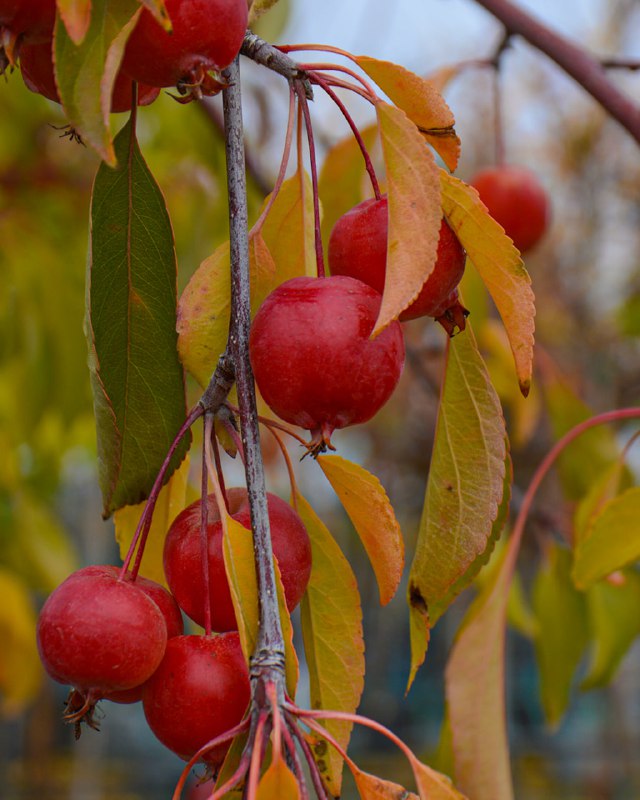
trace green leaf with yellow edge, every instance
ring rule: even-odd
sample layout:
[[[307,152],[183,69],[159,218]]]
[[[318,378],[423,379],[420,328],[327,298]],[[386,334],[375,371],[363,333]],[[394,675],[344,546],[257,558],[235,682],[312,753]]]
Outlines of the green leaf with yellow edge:
[[[468,585],[490,553],[502,527],[508,496],[504,489],[509,475],[505,425],[500,404],[475,341],[472,330],[469,326],[464,333],[448,340],[446,365],[423,512],[409,578],[408,597],[414,628],[419,628],[421,616],[432,626],[458,592]],[[412,677],[424,657],[424,650],[412,650]]]
[[[54,42],[54,59],[56,67],[56,82],[63,108],[71,126],[81,135],[84,142],[92,146],[107,164],[115,167],[116,157],[109,125],[112,91],[127,39],[136,22],[140,6],[138,0],[92,0],[90,25],[80,44],[76,45],[70,36],[62,20],[58,19],[55,27]]]
[[[165,0],[139,0],[147,9],[164,29],[166,31],[170,33],[172,32],[172,22],[165,5]]]
[[[202,387],[206,387],[219,360],[226,348],[229,330],[231,285],[229,243],[225,242],[217,248],[213,254],[204,260],[192,276],[180,297],[177,308],[178,351],[182,364],[196,379]]]
[[[640,559],[640,487],[633,487],[606,503],[593,522],[585,538],[576,545],[574,552],[573,579],[578,588],[585,589],[598,580]]]
[[[336,455],[326,455],[317,457],[317,462],[339,498],[364,546],[377,578],[381,604],[385,605],[393,598],[401,579],[404,565],[404,542],[400,528],[388,497],[378,478],[359,465]]]
[[[554,728],[558,726],[568,706],[575,673],[588,643],[587,607],[584,594],[576,590],[571,581],[571,555],[567,550],[553,544],[548,549],[533,584],[532,598],[533,608],[538,624],[538,634],[535,640],[535,649],[540,679],[540,694],[547,723]]]
[[[442,215],[439,174],[434,158],[416,127],[402,110],[380,101],[375,104],[387,179],[388,209],[388,233],[386,275],[382,302],[372,336],[376,335],[414,301],[435,265]]]
[[[253,0],[250,3],[248,26],[252,27],[255,22],[264,14],[272,8],[279,0]]]
[[[284,181],[273,203],[260,227],[263,239],[277,268],[276,284],[279,284],[291,278],[306,275],[314,277],[317,273],[315,252],[313,194],[311,180],[307,172],[299,167],[295,174]],[[271,195],[267,195],[262,210],[264,210],[270,201]]]
[[[512,538],[500,557],[492,577],[468,609],[460,629],[445,671],[446,697],[450,723],[455,766],[456,783],[462,791],[474,800],[514,800],[506,723],[505,692],[505,619],[510,587],[520,540]]]
[[[187,494],[190,460],[188,455],[160,491],[154,510],[153,517],[140,566],[139,573],[143,576],[168,587],[163,566],[163,552],[166,535],[172,522],[188,503]],[[147,503],[143,503],[133,506],[128,504],[114,513],[115,537],[119,547],[120,557],[124,561],[130,546],[141,515]]]
[[[66,28],[68,35],[77,47],[81,44],[88,30],[91,18],[91,14],[92,0],[57,0],[57,8],[60,16]]]
[[[322,202],[323,212],[321,229],[323,241],[327,246],[333,226],[341,216],[371,194],[371,186],[360,148],[353,135],[351,133],[333,146],[327,153],[323,161],[318,180],[319,196]],[[360,129],[360,134],[367,150],[371,151],[377,139],[377,123]]]
[[[585,690],[606,686],[611,682],[622,660],[635,640],[640,634],[640,576],[635,570],[628,570],[616,574],[616,580],[608,580],[598,581],[587,590],[586,594],[591,640],[590,655],[587,671],[579,688]]]
[[[242,647],[247,663],[254,651],[258,636],[259,620],[258,592],[254,558],[253,538],[250,531],[226,513],[221,516],[223,531],[223,554],[226,574],[228,579]],[[279,610],[285,645],[285,667],[287,691],[290,697],[295,697],[299,671],[297,658],[293,645],[293,629],[284,598],[284,593],[276,558],[274,559]]]
[[[447,220],[465,249],[470,260],[481,276],[500,314],[509,339],[521,392],[526,396],[530,388],[532,373],[535,307],[530,277],[525,268],[520,254],[502,228],[489,214],[474,188],[441,169],[442,193],[442,206]]]
[[[574,513],[573,540],[574,547],[587,538],[591,525],[606,503],[633,485],[633,478],[628,468],[624,463],[622,459],[618,459],[603,470],[602,474],[595,480],[591,487],[578,504]]]
[[[172,230],[163,197],[141,154],[129,121],[116,137],[115,144],[119,165],[115,170],[102,163],[96,176],[91,203],[91,238],[85,327],[89,346],[89,362],[98,437],[99,475],[104,501],[104,516],[125,505],[137,504],[147,496],[186,415],[184,373],[178,357],[176,327],[176,261]],[[176,452],[166,477],[179,465],[188,448],[191,437],[187,434]]]
[[[281,756],[274,757],[272,761],[260,779],[255,796],[256,800],[299,800],[300,796],[300,789],[296,777],[283,760]]]
[[[357,709],[363,689],[365,668],[361,605],[356,579],[348,562],[330,533],[304,498],[296,494],[296,507],[310,537],[312,550],[312,569],[309,583],[301,604],[301,618],[304,646],[309,673],[311,708],[316,709],[328,709],[353,713]],[[312,747],[325,784],[333,796],[340,796],[343,763],[340,755],[322,739]],[[353,723],[328,719],[324,725],[346,751]]]
[[[355,61],[375,82],[398,108],[402,110],[441,157],[448,168],[452,171],[456,169],[460,153],[460,141],[454,130],[455,119],[449,107],[434,84],[399,65],[365,56],[357,56]]]
[[[27,587],[18,577],[0,566],[0,596],[3,600],[0,604],[0,718],[10,718],[19,716],[31,702],[36,699],[42,682],[43,672],[36,645],[36,616]]]

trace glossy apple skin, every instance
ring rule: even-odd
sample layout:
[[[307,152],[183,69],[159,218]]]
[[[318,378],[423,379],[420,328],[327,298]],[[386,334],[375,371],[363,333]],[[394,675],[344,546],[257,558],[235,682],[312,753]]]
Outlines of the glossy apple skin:
[[[173,25],[172,35],[165,32],[147,9],[143,11],[127,43],[123,60],[123,70],[135,80],[151,86],[162,87],[199,83],[206,72],[212,70],[219,71],[228,66],[238,53],[246,31],[248,12],[246,0],[166,0],[165,4]]]
[[[0,25],[5,25],[11,22],[11,21],[15,16],[22,0],[0,0]]]
[[[255,379],[263,398],[274,412],[285,421],[314,432],[322,430],[326,440],[333,430],[368,421],[388,401],[401,375],[405,353],[401,326],[394,321],[374,339],[370,338],[380,307],[381,295],[360,281],[345,275],[322,278],[294,278],[280,285],[266,299],[256,314],[250,333],[250,357]]]
[[[246,711],[250,698],[249,676],[237,633],[232,632],[213,636],[179,636],[170,640],[161,664],[143,688],[143,705],[145,716],[152,731],[165,746],[186,760],[195,754],[207,742],[238,724]],[[203,759],[211,766],[220,766],[230,744],[226,743],[209,752]]]
[[[54,68],[52,54],[52,42],[49,40],[44,42],[35,44],[27,44],[21,47],[20,54],[20,68],[24,83],[31,91],[38,93],[59,104],[60,100],[54,74]],[[116,77],[112,93],[111,112],[116,113],[125,112],[131,110],[132,82],[121,70]],[[160,89],[139,84],[138,89],[138,106],[148,105],[156,99]]]
[[[36,43],[45,41],[52,38],[56,12],[56,0],[23,0],[17,4],[18,8],[8,24],[13,36],[22,38],[23,43]],[[10,2],[9,6],[15,5]]]
[[[337,221],[331,233],[328,246],[328,261],[332,275],[348,275],[367,284],[382,294],[385,285],[388,235],[388,198],[384,196],[379,199],[366,200],[352,208]],[[425,316],[437,316],[436,312],[459,283],[464,272],[466,256],[463,248],[444,218],[440,230],[435,266],[425,282],[417,298],[398,318],[404,321]]]
[[[476,189],[492,217],[500,224],[522,254],[531,249],[540,241],[547,229],[550,221],[551,211],[548,195],[533,172],[518,166],[503,165],[484,169],[478,172],[469,183]]]
[[[140,588],[130,581],[122,581],[107,572],[96,573],[92,567],[86,574],[75,573],[62,583],[47,599],[40,614],[37,627],[37,643],[43,665],[51,677],[58,682],[71,685],[84,692],[100,693],[116,690],[125,690],[141,684],[152,674],[162,659],[167,641],[167,626],[161,611],[153,600]]]
[[[201,563],[200,537],[201,503],[197,501],[181,512],[173,522],[165,539],[164,566],[168,584],[179,605],[191,619],[204,627],[205,589]],[[311,570],[311,547],[308,534],[300,518],[290,505],[275,495],[267,493],[267,502],[273,550],[280,570],[287,606],[291,611],[297,606],[306,590]],[[222,547],[222,528],[214,495],[208,495],[208,561],[211,592],[210,599],[212,629],[219,632],[238,630],[230,590],[225,571]],[[250,537],[250,515],[246,488],[230,488],[227,493],[231,516],[245,527]]]

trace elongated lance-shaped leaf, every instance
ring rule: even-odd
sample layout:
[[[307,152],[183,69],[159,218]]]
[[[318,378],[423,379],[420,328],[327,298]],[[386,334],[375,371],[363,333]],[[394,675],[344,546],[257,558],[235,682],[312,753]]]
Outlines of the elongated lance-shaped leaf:
[[[436,431],[423,512],[413,561],[409,578],[408,597],[412,616],[428,617],[431,626],[457,594],[477,575],[479,563],[485,563],[499,533],[494,527],[505,492],[506,430],[500,404],[469,326],[465,332],[449,340],[445,377],[440,401]],[[412,674],[425,655],[415,650],[412,654]],[[412,625],[414,647],[420,642],[415,628],[421,624],[416,618]]]
[[[93,147],[104,161],[113,166],[116,160],[109,124],[112,90],[127,39],[136,21],[140,6],[138,0],[92,0],[90,25],[81,38],[81,29],[71,28],[77,36],[73,40],[67,26],[60,20],[56,23],[54,42],[54,56],[56,84],[65,113],[71,125],[80,134],[85,142]]]
[[[91,0],[57,0],[57,8],[69,36],[75,45],[80,45],[88,30],[91,17]]]
[[[123,506],[138,503],[146,497],[173,441],[185,418],[185,391],[183,371],[176,350],[176,260],[171,226],[162,195],[140,153],[131,124],[127,123],[114,142],[119,165],[116,169],[101,164],[94,185],[91,209],[91,240],[87,286],[86,329],[89,347],[89,361],[97,427],[100,486],[103,494],[105,516]],[[174,457],[168,477],[184,456],[189,443],[186,438]]]

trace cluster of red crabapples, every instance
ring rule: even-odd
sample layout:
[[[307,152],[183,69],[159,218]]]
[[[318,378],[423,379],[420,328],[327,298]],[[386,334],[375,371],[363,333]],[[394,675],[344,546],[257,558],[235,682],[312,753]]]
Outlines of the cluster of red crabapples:
[[[172,24],[171,34],[167,32],[146,8],[142,10],[125,48],[123,60],[112,89],[111,112],[130,111],[132,100],[132,81],[138,84],[138,105],[146,105],[154,101],[162,87],[174,87],[188,99],[218,92],[224,84],[219,73],[230,64],[238,53],[245,34],[248,13],[246,0],[166,0],[165,5]],[[54,27],[56,16],[56,0],[0,0],[0,47],[4,48],[5,58],[10,64],[20,63],[22,77],[27,87],[53,101],[60,102],[54,71]]]
[[[399,321],[394,321],[375,337],[371,336],[379,311],[386,272],[388,228],[388,201],[383,195],[358,204],[338,220],[331,234],[328,247],[330,277],[299,277],[284,282],[267,297],[255,316],[250,333],[250,358],[255,379],[264,400],[281,419],[311,432],[310,452],[317,453],[331,445],[333,430],[368,421],[386,403],[400,378],[405,354],[403,333]],[[457,287],[465,268],[465,252],[444,218],[441,225],[435,266],[416,299],[398,318],[402,321],[424,316],[435,317],[451,335],[455,328],[464,329],[466,311],[459,302]]]
[[[249,672],[242,651],[223,559],[222,545],[223,529],[217,504],[211,494],[207,499],[208,598],[203,568],[201,527],[202,511],[200,499],[182,511],[172,523],[165,541],[164,568],[170,592],[157,583],[112,566],[90,566],[73,573],[48,598],[38,619],[37,638],[40,657],[49,675],[58,682],[72,686],[64,719],[79,726],[82,721],[97,728],[93,712],[99,699],[128,704],[142,700],[145,717],[153,733],[167,747],[188,761],[203,746],[240,724],[250,702]],[[267,503],[274,553],[278,561],[287,606],[291,610],[301,601],[311,573],[311,549],[308,534],[298,514],[281,498],[268,493]],[[232,488],[225,493],[229,514],[251,534],[247,493],[243,488]],[[228,742],[207,750],[201,758],[213,771],[220,766],[228,748]],[[202,635],[184,634],[182,611],[199,625],[208,617],[211,630]]]

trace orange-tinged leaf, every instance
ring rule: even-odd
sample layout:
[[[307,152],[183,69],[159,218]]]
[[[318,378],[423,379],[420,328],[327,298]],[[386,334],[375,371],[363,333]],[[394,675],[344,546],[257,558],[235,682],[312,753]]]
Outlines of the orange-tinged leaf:
[[[467,611],[447,665],[445,674],[446,692],[454,756],[456,783],[464,793],[475,800],[513,800],[513,792],[506,725],[504,652],[505,646],[505,619],[510,586],[519,545],[519,538],[513,537],[501,556],[499,564],[492,577]]]
[[[335,224],[340,217],[371,194],[371,187],[360,148],[353,135],[349,134],[330,149],[324,159],[318,180],[319,194],[323,206],[322,229],[323,241],[327,246],[330,234]],[[360,130],[361,136],[369,153],[377,138],[377,126],[375,123]]]
[[[266,297],[276,286],[276,265],[263,237],[261,231],[257,230],[251,233],[249,241],[251,314],[254,315]]]
[[[188,504],[187,493],[189,470],[189,457],[188,455],[161,490],[157,500],[149,533],[140,567],[140,574],[167,587],[163,564],[163,552],[166,535],[171,524],[176,517]],[[146,502],[140,504],[124,506],[114,513],[115,535],[119,548],[121,559],[125,558]]]
[[[414,758],[415,759],[411,759],[411,764],[421,800],[466,800],[464,795],[459,792],[454,786],[451,780],[445,775],[436,771]]]
[[[88,30],[91,18],[91,10],[92,0],[57,0],[57,7],[61,18],[71,39],[75,45],[79,45],[83,40]]]
[[[383,779],[369,773],[362,771],[353,764],[351,768],[354,778],[361,800],[418,800],[417,795],[408,791],[402,786],[394,782]]]
[[[404,542],[400,528],[388,497],[378,478],[359,465],[336,455],[319,456],[317,461],[339,498],[354,526],[364,546],[375,573],[379,588],[381,605],[388,603],[394,595],[401,579],[404,565]]]
[[[258,636],[259,621],[258,592],[254,558],[253,540],[250,531],[226,513],[221,516],[223,531],[223,553],[225,568],[231,592],[243,652],[248,663],[255,649]],[[287,689],[290,697],[295,697],[298,675],[298,663],[293,644],[293,629],[284,598],[284,593],[276,560],[274,560],[280,617],[285,645],[285,666]]]
[[[229,245],[226,241],[210,256],[206,258],[192,276],[179,299],[177,313],[178,353],[185,368],[194,376],[201,386],[206,387],[218,361],[225,350],[228,336],[230,313],[230,294],[231,290]]]
[[[434,267],[442,215],[438,171],[431,151],[426,147],[418,130],[402,110],[383,102],[377,102],[376,109],[387,179],[388,207],[388,233],[386,279],[380,311],[373,332],[374,337],[414,301]]]
[[[408,597],[412,615],[427,616],[432,626],[460,590],[466,586],[478,571],[479,557],[487,560],[502,526],[494,527],[505,492],[506,461],[507,457],[505,424],[500,404],[469,326],[464,333],[448,340],[444,382],[441,397],[423,512],[409,578]],[[412,650],[412,676],[425,654]],[[417,619],[412,625],[418,629],[421,622]]]
[[[456,169],[460,153],[460,141],[454,130],[455,119],[449,107],[434,84],[401,66],[391,62],[378,60],[367,56],[357,56],[356,62],[377,84],[398,108],[402,109],[440,156],[451,171]]]
[[[315,276],[317,272],[315,255],[313,197],[311,180],[306,171],[300,169],[283,183],[279,192],[261,227],[262,236],[277,268],[276,283],[281,283],[291,278],[304,275]],[[263,209],[269,201],[271,194],[264,200]]]
[[[426,75],[425,79],[434,86],[438,92],[442,92],[452,80],[460,74],[463,70],[469,66],[468,62],[464,61],[440,67]]]
[[[531,382],[533,357],[535,308],[531,280],[518,251],[499,224],[489,215],[476,190],[441,169],[442,191],[442,206],[447,220],[465,249],[470,260],[481,276],[502,318],[513,354],[521,392],[527,396]]]
[[[328,709],[353,713],[358,706],[364,685],[364,648],[360,599],[356,580],[350,565],[332,536],[304,498],[297,493],[296,500],[297,509],[310,536],[312,549],[312,571],[308,587],[301,604],[301,617],[304,646],[309,672],[311,708]],[[324,741],[320,739],[313,749],[322,772],[324,782],[333,796],[339,796],[342,782],[342,757]],[[324,725],[345,750],[351,735],[352,723],[328,719]]]
[[[140,0],[140,1],[154,17],[166,32],[172,32],[172,23],[165,6],[165,0]]]
[[[584,538],[577,543],[574,552],[573,579],[578,588],[585,589],[598,580],[640,559],[640,526],[637,522],[640,518],[640,487],[632,487],[605,504],[600,512],[594,519]]]
[[[300,796],[300,790],[297,779],[281,757],[274,759],[262,776],[257,787],[256,800],[299,800]]]

